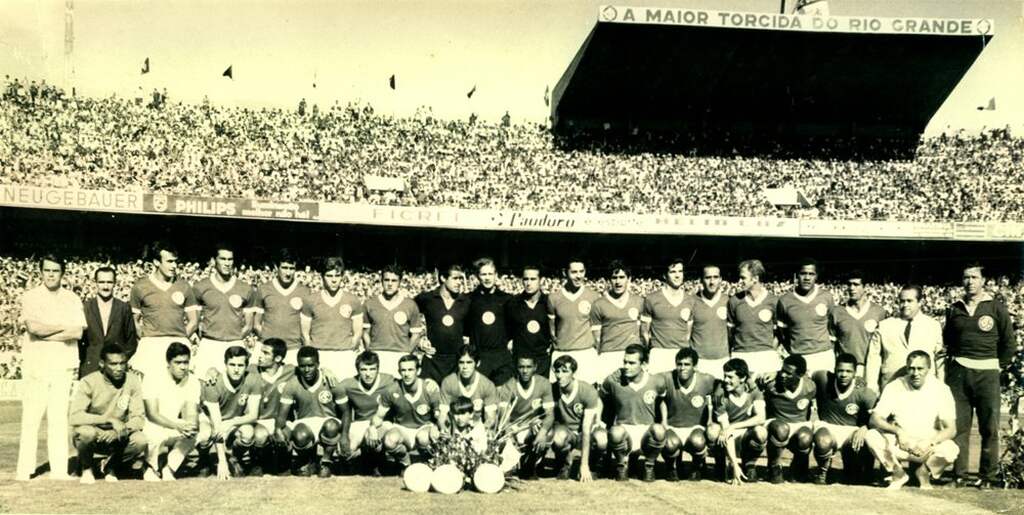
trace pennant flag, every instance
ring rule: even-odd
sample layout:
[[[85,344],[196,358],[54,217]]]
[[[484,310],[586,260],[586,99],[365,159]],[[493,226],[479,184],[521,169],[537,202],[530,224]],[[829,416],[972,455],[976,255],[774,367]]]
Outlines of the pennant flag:
[[[544,93],[544,100],[545,106],[549,106],[550,104],[550,89],[547,85]]]
[[[978,105],[977,110],[981,111],[985,110],[988,111],[992,111],[996,110],[995,98],[993,96],[988,102],[986,106],[979,106]]]
[[[472,97],[475,92],[478,86],[474,85],[471,90],[466,94],[467,98],[472,98]]]
[[[396,78],[394,74],[390,76],[389,81],[389,85],[390,89],[395,90],[396,88]]]
[[[314,72],[312,86],[315,89],[317,86],[317,74],[318,73]]]
[[[229,66],[222,74],[223,77],[228,77],[228,78],[233,80],[233,65],[229,65]]]
[[[146,74],[150,72],[150,61],[148,57],[145,59],[141,69],[141,74]]]

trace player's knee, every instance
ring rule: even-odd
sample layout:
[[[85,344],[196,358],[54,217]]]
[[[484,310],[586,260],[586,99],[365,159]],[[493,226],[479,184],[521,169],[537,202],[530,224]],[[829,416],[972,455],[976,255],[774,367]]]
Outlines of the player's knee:
[[[430,428],[422,429],[415,435],[416,444],[419,449],[428,449],[432,446],[433,442],[437,441],[440,435],[440,432],[438,428],[434,426],[428,427]]]
[[[652,443],[663,443],[665,440],[667,431],[664,425],[658,424],[652,424],[647,433],[648,440]]]
[[[253,445],[258,448],[261,448],[266,446],[270,439],[270,432],[266,428],[261,425],[255,425],[253,431]]]
[[[246,448],[252,446],[254,442],[255,431],[252,425],[247,425],[238,426],[235,432],[234,437],[234,446]]]
[[[593,447],[598,450],[603,452],[609,447],[609,438],[607,430],[603,428],[596,428],[593,432],[591,438]]]
[[[608,443],[612,445],[616,445],[624,442],[629,439],[629,435],[624,427],[620,426],[612,426],[608,431]]]
[[[665,458],[673,458],[679,455],[682,445],[682,443],[678,436],[674,433],[670,433],[666,436],[662,453]]]
[[[769,423],[767,431],[768,433],[770,443],[776,447],[784,447],[789,440],[790,434],[790,426],[784,422],[774,420]]]
[[[98,432],[96,426],[76,426],[74,429],[74,434],[76,445],[80,446],[83,445],[92,445],[96,440]]]
[[[335,445],[339,442],[342,429],[340,421],[333,419],[327,419],[322,426],[319,435],[319,439],[320,443],[326,446],[331,446]]]
[[[707,440],[714,442],[718,440],[720,437],[722,429],[720,425],[716,423],[710,423],[706,431],[706,436]]]
[[[803,426],[802,428],[798,429],[792,440],[793,448],[798,452],[804,453],[809,452],[813,444],[814,438],[811,429]]]
[[[822,428],[814,433],[814,444],[815,454],[818,456],[830,456],[835,450],[835,441],[827,428]]]
[[[569,437],[569,431],[564,427],[558,426],[553,429],[551,435],[551,445],[554,450],[563,451],[568,447]]]
[[[314,446],[316,440],[315,436],[309,427],[304,424],[298,424],[290,431],[290,440],[292,447],[296,450],[306,450]]]
[[[749,440],[756,441],[763,445],[768,439],[768,430],[762,426],[758,426],[749,431]]]
[[[396,428],[388,431],[382,440],[382,445],[386,451],[391,451],[396,449],[404,443],[404,438],[400,430]]]
[[[692,431],[687,439],[686,446],[687,451],[695,455],[704,453],[707,448],[707,437],[703,429],[697,428]]]

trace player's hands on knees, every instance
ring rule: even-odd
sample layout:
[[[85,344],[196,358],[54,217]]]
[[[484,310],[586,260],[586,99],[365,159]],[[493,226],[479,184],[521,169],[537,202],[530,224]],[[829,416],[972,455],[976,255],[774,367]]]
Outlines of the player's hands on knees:
[[[550,447],[550,442],[546,435],[540,434],[538,433],[535,437],[533,445],[534,452],[540,453],[545,451]]]
[[[126,428],[124,422],[116,418],[111,418],[107,420],[117,439],[126,434]]]
[[[109,443],[113,442],[117,440],[116,433],[112,430],[101,430],[97,432],[96,441],[100,443]]]
[[[859,452],[863,446],[865,441],[865,436],[867,431],[867,427],[860,427],[851,435],[850,444],[853,451]]]
[[[192,437],[196,435],[197,431],[197,427],[195,423],[185,420],[178,420],[175,425],[176,429],[185,437]]]
[[[364,438],[369,446],[375,448],[380,444],[380,433],[378,428],[372,426],[367,428]]]

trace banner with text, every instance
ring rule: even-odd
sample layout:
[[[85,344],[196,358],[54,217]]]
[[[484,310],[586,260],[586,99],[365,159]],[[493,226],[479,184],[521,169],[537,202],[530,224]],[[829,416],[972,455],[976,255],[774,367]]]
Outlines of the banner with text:
[[[143,192],[133,192],[93,190],[39,187],[16,185],[0,185],[0,205],[32,208],[123,212],[142,212]]]
[[[877,34],[915,34],[965,36],[991,35],[995,32],[993,19],[955,18],[881,17],[821,16],[699,10],[676,8],[661,8],[605,5],[598,8],[598,21],[603,22],[748,29]]]
[[[319,218],[319,203],[308,201],[284,202],[249,199],[231,199],[158,194],[145,194],[143,207],[146,212],[169,214],[234,217],[243,218],[259,218],[314,221]]]

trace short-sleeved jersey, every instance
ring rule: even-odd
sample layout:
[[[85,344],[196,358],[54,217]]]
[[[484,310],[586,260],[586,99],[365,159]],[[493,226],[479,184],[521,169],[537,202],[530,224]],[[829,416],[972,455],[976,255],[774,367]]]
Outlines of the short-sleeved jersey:
[[[871,336],[877,331],[880,322],[889,316],[881,306],[868,301],[861,309],[855,306],[838,305],[832,306],[830,319],[832,326],[832,331],[835,335],[840,352],[850,353],[856,357],[858,364],[865,365]]]
[[[238,386],[232,386],[226,374],[222,372],[214,384],[204,384],[201,395],[203,403],[215,403],[219,406],[222,419],[230,419],[244,415],[248,401],[251,396],[261,397],[263,389],[262,380],[257,375],[248,371]]]
[[[259,286],[257,290],[258,312],[262,312],[262,324],[261,339],[278,338],[284,340],[288,349],[296,349],[301,346],[301,336],[300,313],[306,300],[310,293],[308,288],[294,280],[288,288],[284,288],[276,277],[272,280]]]
[[[200,309],[193,290],[185,280],[179,278],[172,283],[167,283],[150,275],[137,279],[131,290],[129,303],[134,314],[141,314],[142,322],[140,329],[140,337],[186,337],[185,311],[196,311]]]
[[[678,298],[670,299],[665,287],[648,295],[644,299],[641,314],[641,321],[650,324],[650,344],[652,348],[678,349],[690,346],[690,325],[692,321],[692,315],[694,298],[681,290]]]
[[[224,284],[215,273],[197,282],[193,289],[201,310],[203,333],[204,338],[221,341],[236,341],[246,337],[242,333],[245,323],[245,314],[255,312],[257,302],[256,291],[247,283],[233,276]]]
[[[622,351],[631,344],[640,343],[639,328],[639,319],[643,304],[643,299],[631,293],[627,290],[620,298],[614,299],[606,293],[593,304],[590,315],[591,329],[600,328],[600,341],[597,348],[600,353]]]
[[[601,395],[609,402],[613,404],[616,424],[647,425],[653,424],[655,420],[655,407],[658,398],[666,397],[669,387],[663,374],[654,375],[642,372],[643,376],[638,383],[631,383],[624,376],[621,370],[617,370],[606,378],[601,386]]]
[[[496,406],[499,401],[496,387],[490,380],[479,372],[475,372],[474,377],[469,386],[463,386],[457,372],[444,377],[441,386],[441,404],[446,406],[459,397],[464,396],[472,400],[473,404],[474,415],[478,420],[482,420],[484,408],[492,406]]]
[[[491,292],[480,286],[470,294],[470,304],[468,313],[465,323],[465,331],[471,342],[482,353],[497,350],[506,351],[509,336],[506,325],[505,306],[513,297],[495,287]]]
[[[339,383],[332,388],[321,373],[314,384],[307,387],[301,380],[300,376],[296,375],[284,383],[284,387],[281,391],[280,400],[281,409],[289,409],[294,408],[294,420],[312,417],[337,417],[337,407],[349,401],[345,396],[345,392]]]
[[[349,409],[353,421],[368,421],[377,413],[380,406],[382,397],[386,395],[385,391],[388,386],[395,382],[393,377],[384,373],[379,373],[374,383],[368,387],[364,387],[358,376],[344,379],[341,383],[342,389],[348,401]]]
[[[506,305],[506,324],[508,332],[513,344],[513,355],[518,356],[540,356],[548,353],[551,346],[551,337],[548,325],[548,318],[547,295],[540,294],[536,303],[532,307],[522,295],[515,296]]]
[[[728,322],[733,328],[733,352],[756,352],[776,349],[775,337],[777,297],[765,290],[759,298],[755,298],[747,291],[740,292],[730,298],[728,302]]]
[[[380,399],[381,406],[385,407],[388,411],[388,419],[394,423],[407,428],[417,428],[435,422],[435,413],[441,403],[441,396],[440,387],[430,378],[419,378],[417,384],[416,392],[410,395],[401,381],[394,381],[385,387],[384,393]]]
[[[460,294],[454,297],[451,306],[446,305],[440,291],[441,286],[436,289],[418,294],[414,299],[423,317],[427,337],[438,355],[455,355],[463,345],[465,332],[464,325],[469,310],[470,301],[468,296]]]
[[[728,342],[727,313],[728,298],[721,289],[709,300],[701,294],[695,295],[693,305],[693,324],[691,328],[691,345],[701,359],[721,359],[729,356]]]
[[[317,293],[313,293],[304,301],[300,315],[301,318],[310,320],[310,336],[312,346],[318,349],[327,350],[354,350],[358,344],[353,339],[354,331],[353,326],[355,320],[362,318],[363,308],[361,300],[350,293],[339,290],[331,297],[325,289]]]
[[[168,370],[164,369],[154,374],[146,374],[143,379],[142,388],[143,400],[154,400],[158,402],[158,412],[163,416],[173,420],[181,417],[183,408],[188,404],[198,404],[201,396],[201,386],[198,380],[193,374],[189,374],[180,382],[175,381]]]
[[[528,388],[524,389],[520,384],[517,378],[513,377],[499,389],[499,397],[502,404],[508,404],[512,411],[510,420],[516,420],[538,409],[550,410],[555,406],[550,382],[545,378],[538,375],[534,375]]]
[[[818,417],[821,421],[835,425],[850,426],[867,426],[870,414],[877,401],[877,395],[872,389],[868,388],[861,378],[855,378],[853,383],[849,386],[846,392],[839,393],[834,373],[830,371],[818,371],[811,375],[817,389],[817,407]]]
[[[416,303],[412,300],[399,293],[389,300],[380,295],[367,300],[364,307],[365,311],[365,319],[364,324],[369,326],[370,342],[367,350],[409,353],[414,350],[411,339],[412,334],[420,334],[423,330],[422,318]]]
[[[552,385],[553,396],[556,401],[556,407],[555,414],[557,422],[574,429],[582,429],[585,410],[597,410],[601,405],[598,391],[590,384],[577,379],[568,391],[563,391],[557,382]]]
[[[250,366],[249,373],[255,374],[260,378],[262,391],[259,419],[274,419],[280,408],[280,399],[286,382],[295,377],[296,371],[295,365],[285,364],[280,366],[274,374],[269,374],[259,371],[256,366]]]
[[[814,382],[807,377],[800,377],[800,384],[796,390],[792,392],[787,390],[779,384],[779,380],[772,381],[764,389],[763,393],[766,404],[766,414],[767,418],[789,423],[810,421],[812,403],[816,397],[816,388]]]
[[[590,315],[593,305],[601,296],[587,286],[583,286],[574,293],[568,292],[564,287],[550,294],[548,300],[548,317],[555,319],[555,331],[556,339],[554,349],[560,351],[571,351],[588,349],[594,347],[596,343],[590,327]]]
[[[666,383],[669,387],[666,397],[666,404],[668,416],[667,425],[674,427],[691,427],[704,424],[706,419],[705,415],[709,412],[708,404],[715,387],[715,377],[696,370],[689,386],[684,388],[675,371],[669,371],[662,374]]]
[[[817,286],[806,296],[799,295],[794,289],[780,296],[776,312],[778,324],[783,330],[789,352],[796,354],[810,354],[832,350],[834,348],[829,333],[829,314],[835,303],[830,292]]]
[[[729,394],[721,383],[716,386],[713,398],[713,407],[716,420],[720,420],[723,415],[728,417],[730,424],[747,420],[754,417],[755,407],[760,405],[762,410],[764,409],[765,400],[760,390],[755,389],[746,391],[737,397]]]

